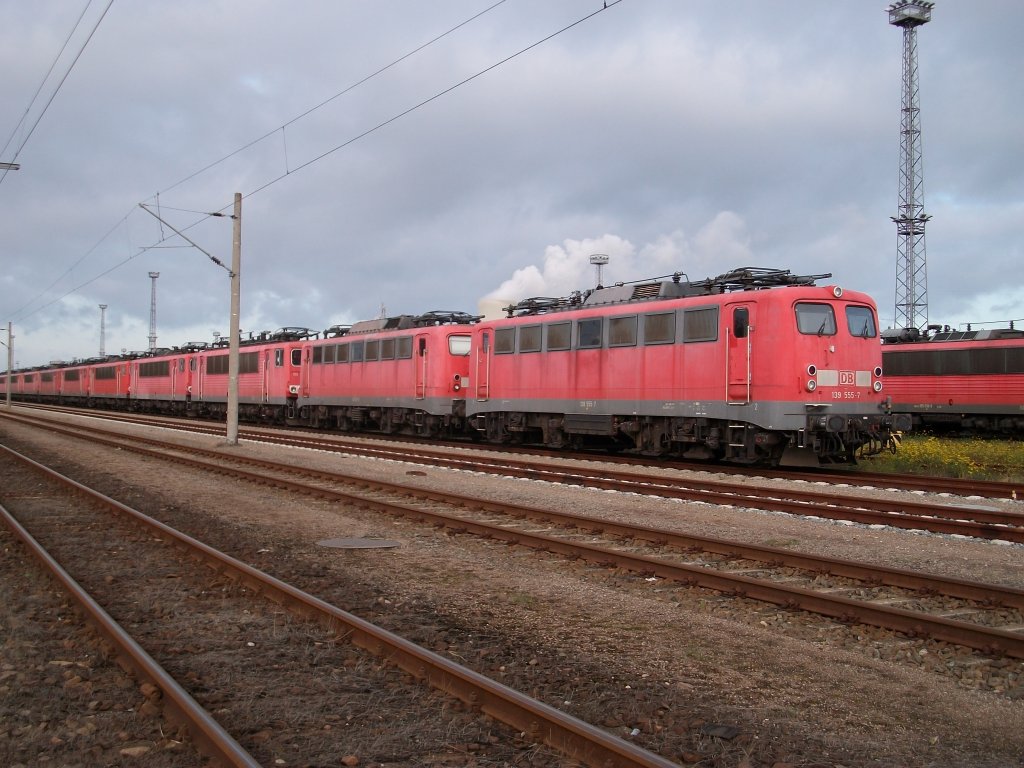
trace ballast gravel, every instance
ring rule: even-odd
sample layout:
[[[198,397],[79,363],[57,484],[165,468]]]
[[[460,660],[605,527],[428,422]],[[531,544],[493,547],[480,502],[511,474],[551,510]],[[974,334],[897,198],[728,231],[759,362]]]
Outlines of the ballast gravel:
[[[950,674],[938,649],[868,628],[802,620],[799,615],[698,589],[687,589],[398,520],[190,470],[0,420],[0,439],[46,461],[60,461],[66,472],[201,539],[206,525],[222,540],[210,542],[267,571],[307,572],[302,588],[416,641],[427,637],[439,652],[685,765],[758,767],[977,766],[1019,765],[1024,754],[1024,685],[1021,662],[980,660],[959,676]],[[674,501],[313,451],[256,445],[225,446],[222,439],[159,430],[159,437],[235,453],[299,462],[334,471],[586,514],[623,518],[693,533],[932,572],[1024,588],[1024,547]],[[322,547],[317,542],[341,537],[396,540],[398,547],[354,550]],[[6,604],[0,615],[4,628],[33,622],[20,600]],[[0,671],[17,664],[26,650],[3,641]],[[0,726],[0,746],[33,737]],[[5,701],[25,695],[6,676],[0,683]],[[968,501],[1024,510],[1024,502]],[[855,489],[867,495],[901,495],[884,489]],[[153,428],[124,427],[124,431],[153,434]],[[422,617],[430,616],[434,628],[425,632]],[[9,590],[10,570],[0,572]],[[379,765],[368,754],[361,765]]]

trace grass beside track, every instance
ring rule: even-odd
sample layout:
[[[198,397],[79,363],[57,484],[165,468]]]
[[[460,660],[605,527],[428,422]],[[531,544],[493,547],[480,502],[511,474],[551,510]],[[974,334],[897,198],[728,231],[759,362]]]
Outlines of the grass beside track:
[[[904,435],[896,454],[885,453],[861,460],[860,466],[869,471],[932,475],[937,476],[1007,481],[1018,481],[1024,479],[1024,442],[1011,440],[939,437],[932,435]]]

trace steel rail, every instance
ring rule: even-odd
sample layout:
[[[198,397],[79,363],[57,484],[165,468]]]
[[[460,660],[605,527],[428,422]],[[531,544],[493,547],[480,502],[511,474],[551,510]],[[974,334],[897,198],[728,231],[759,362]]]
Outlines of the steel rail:
[[[185,725],[198,750],[223,765],[241,768],[259,768],[260,764],[167,672],[132,638],[20,523],[1,503],[0,517],[15,536],[63,588],[89,621],[114,649],[119,659],[133,672],[139,681],[153,685],[161,692],[159,704],[171,720]]]
[[[189,463],[209,471],[260,484],[350,504],[356,507],[424,522],[459,533],[468,532],[481,537],[503,541],[606,566],[617,567],[647,576],[656,576],[737,596],[752,598],[789,608],[798,608],[848,622],[854,621],[902,632],[914,637],[925,636],[973,648],[988,654],[1024,658],[1024,634],[887,606],[881,606],[789,585],[769,582],[700,566],[680,564],[538,534],[530,533],[340,491],[269,476],[264,472],[251,472],[143,448],[135,448],[138,452],[164,459]],[[1007,598],[1019,603],[1021,596],[1001,587],[992,587],[993,592],[1003,592]],[[448,494],[435,493],[430,498],[448,503]],[[488,501],[489,509],[500,510],[506,505]],[[356,477],[356,486],[375,482]],[[171,446],[172,450],[189,451],[181,446]],[[982,596],[970,598],[985,600]]]
[[[848,484],[983,497],[995,499],[1024,500],[1024,480],[1009,481],[871,472],[859,468],[819,468],[751,467],[739,465],[716,464],[624,455],[615,455],[593,451],[577,454],[530,445],[526,450],[533,454],[572,460],[590,460],[646,468],[652,465],[677,470],[721,473],[738,476],[757,476],[774,479]],[[21,402],[18,406],[26,409],[111,418],[133,423],[211,434],[223,434],[223,426],[204,426],[193,418],[149,416],[122,412],[100,411],[47,404]],[[339,439],[380,440],[422,442],[408,436],[367,433],[334,432],[319,430],[321,434],[330,435]],[[274,431],[254,426],[242,430],[247,436],[268,439]],[[517,451],[508,445],[485,445],[482,449],[494,452]],[[469,450],[473,445],[465,441],[431,441]],[[309,428],[293,426],[292,430],[309,430]],[[326,445],[337,442],[324,439]]]
[[[858,469],[830,469],[818,468],[790,469],[678,461],[605,454],[594,451],[573,455],[562,451],[533,446],[526,449],[531,453],[560,459],[594,461],[634,466],[644,469],[654,466],[685,471],[714,472],[743,477],[757,476],[772,480],[776,479],[870,486],[905,490],[980,496],[993,499],[1024,500],[1024,482],[869,472]],[[224,428],[170,416],[149,416],[119,412],[97,412],[86,409],[52,405],[20,403],[21,407],[28,409],[112,418],[130,423],[196,432],[203,434],[222,434]],[[243,429],[241,434],[250,438],[287,443],[296,439],[322,446],[329,450],[338,450],[338,441],[325,438],[281,436],[278,431],[253,426]],[[327,432],[340,440],[410,440],[409,436],[366,433]],[[485,445],[482,449],[494,452],[515,451],[507,445]],[[467,451],[473,445],[463,441],[452,441],[451,445]],[[343,450],[359,450],[359,446],[351,444]],[[295,430],[308,430],[303,427],[294,427]]]
[[[823,557],[780,548],[757,545],[732,540],[701,536],[660,528],[523,505],[518,505],[448,492],[441,492],[401,485],[354,475],[277,462],[230,453],[230,461],[267,470],[302,475],[332,482],[461,507],[525,518],[583,530],[607,533],[624,538],[639,539],[658,545],[665,545],[685,550],[694,548],[730,557],[747,559],[773,566],[785,566],[878,584],[938,594],[990,604],[997,603],[1006,607],[1024,609],[1024,590],[850,560]],[[89,427],[89,438],[84,438],[75,427],[52,425],[51,430],[119,448],[125,448],[161,459],[177,459],[167,454],[167,449],[224,461],[225,453],[196,446],[168,444],[161,440]],[[223,472],[223,465],[189,461],[208,471]],[[152,451],[140,448],[135,442],[158,447]],[[290,488],[303,492],[307,487],[303,485]],[[95,437],[96,431],[108,437]]]
[[[348,445],[340,448],[327,443],[323,447],[335,451],[400,460],[405,457],[436,466],[461,468],[529,479],[653,495],[683,500],[782,512],[795,515],[854,521],[870,525],[879,525],[1024,543],[1024,514],[903,500],[872,499],[785,488],[748,487],[742,490],[734,484],[690,478],[673,480],[660,476],[645,476],[607,469],[537,466],[534,462],[488,457],[457,458],[445,453],[416,449],[412,451]],[[321,445],[320,441],[270,436],[269,441],[292,445]]]
[[[167,525],[81,484],[1,444],[4,452],[63,485],[119,513],[198,555],[219,572],[230,576],[254,591],[304,617],[319,620],[354,644],[383,659],[415,677],[562,753],[588,765],[597,767],[676,768],[677,764],[618,738],[602,730],[440,656],[217,550]]]

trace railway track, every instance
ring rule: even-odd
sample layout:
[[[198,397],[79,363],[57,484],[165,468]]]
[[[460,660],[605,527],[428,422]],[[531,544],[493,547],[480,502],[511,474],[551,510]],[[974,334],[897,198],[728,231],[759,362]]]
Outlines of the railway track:
[[[999,539],[1019,543],[1024,542],[1024,514],[971,504],[933,503],[902,499],[867,498],[859,493],[841,494],[824,484],[828,490],[800,489],[694,477],[680,478],[642,470],[614,471],[606,467],[590,468],[579,462],[561,463],[504,456],[497,458],[475,451],[459,454],[404,444],[388,445],[284,433],[277,430],[245,430],[242,436],[269,443],[363,456],[420,463],[436,466],[619,491],[798,515],[990,539]]]
[[[799,489],[778,484],[760,485],[749,482],[674,476],[640,467],[617,471],[604,466],[594,468],[577,461],[556,462],[511,456],[497,457],[473,450],[444,451],[408,443],[388,444],[269,429],[243,429],[241,437],[267,443],[410,462],[617,491],[820,518],[1020,543],[1024,543],[1024,513],[988,505],[917,501],[905,498],[870,498],[860,493],[841,493],[825,481],[817,488]],[[211,425],[183,422],[187,431],[203,434],[219,434],[219,429]],[[166,420],[136,417],[129,422],[149,426],[167,426]]]
[[[252,601],[260,596],[324,627],[328,641],[346,639],[353,647],[454,698],[461,700],[468,708],[512,727],[510,740],[524,737],[589,766],[643,766],[664,768],[675,764],[403,639],[254,568],[9,449],[3,448],[4,463],[17,462],[44,476],[47,481],[88,500],[89,505],[61,505],[58,514],[51,507],[39,511],[41,492],[33,485],[33,502],[23,510],[29,525],[20,524],[5,508],[2,515],[7,525],[64,584],[75,591],[80,605],[144,682],[142,688],[149,701],[166,707],[175,719],[188,721],[191,734],[201,749],[223,765],[255,766],[259,764],[165,671],[83,591],[36,539],[43,539],[52,548],[63,549],[88,578],[102,564],[103,576],[91,578],[99,585],[106,584],[108,600],[131,584],[129,603],[136,608],[149,602],[144,596],[158,584],[173,578],[176,593],[187,589],[183,582],[194,580],[194,568],[183,567],[183,562],[199,561],[210,568],[188,599],[170,606],[156,603],[161,626],[174,617],[177,626],[209,626],[210,615],[200,612],[191,618],[178,615],[206,604],[204,594],[218,606],[217,618],[245,626],[253,639],[244,645],[262,649],[243,658],[242,664],[253,666],[268,657],[280,665],[284,652],[272,639],[283,631],[276,617],[271,623],[270,636],[261,636],[252,615]],[[228,691],[205,691],[206,697],[218,703],[223,712],[241,708],[240,704],[231,705]],[[198,638],[163,637],[181,648],[184,656],[195,655]],[[111,533],[110,514],[142,531],[136,535]],[[134,629],[153,620],[132,612],[128,619]],[[426,701],[422,717],[437,711],[437,704]],[[237,586],[232,591],[223,583],[227,579]]]
[[[165,445],[157,440],[97,433],[95,429],[50,426],[50,429],[222,474],[248,482],[274,486],[473,535],[524,546],[690,588],[698,587],[850,622],[855,622],[975,649],[993,657],[1024,658],[1024,591],[951,579],[910,571],[884,568],[724,540],[682,535],[668,530],[483,500],[454,494],[420,490],[288,464],[231,455],[195,447]]]
[[[803,468],[798,470],[788,469],[751,468],[732,465],[714,465],[612,455],[605,453],[574,454],[544,449],[489,445],[480,449],[487,452],[544,456],[560,460],[579,459],[646,469],[654,467],[700,472],[712,472],[728,476],[798,481],[836,485],[851,485],[994,499],[1024,500],[1024,481],[1006,481],[869,472],[860,467],[847,469]],[[223,434],[224,428],[222,424],[185,419],[34,404],[20,403],[20,408],[87,415],[99,418],[111,418],[137,424],[180,429],[203,434]],[[320,431],[254,427],[243,427],[240,433],[245,438],[288,443],[292,439],[309,440],[329,451],[331,442],[344,441],[351,436]],[[450,443],[443,447],[473,451],[472,443]],[[373,433],[353,436],[365,442],[375,440]],[[410,444],[422,446],[422,442],[410,440]],[[388,437],[390,443],[403,438]]]

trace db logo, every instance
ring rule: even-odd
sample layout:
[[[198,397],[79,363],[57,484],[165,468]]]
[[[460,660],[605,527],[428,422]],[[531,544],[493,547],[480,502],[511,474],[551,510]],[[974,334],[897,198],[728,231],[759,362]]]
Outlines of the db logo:
[[[855,385],[855,373],[852,371],[839,371],[839,385],[844,386]]]

